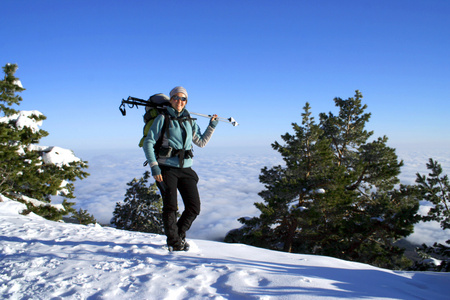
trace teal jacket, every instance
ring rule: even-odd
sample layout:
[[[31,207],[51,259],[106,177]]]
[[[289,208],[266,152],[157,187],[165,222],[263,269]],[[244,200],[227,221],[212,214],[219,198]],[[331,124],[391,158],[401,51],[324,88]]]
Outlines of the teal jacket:
[[[186,132],[186,138],[183,144],[183,139],[181,126],[177,120],[170,120],[168,131],[171,138],[167,139],[167,131],[164,135],[162,142],[162,148],[166,148],[170,147],[176,150],[192,150],[193,144],[203,148],[208,143],[213,133],[218,122],[217,121],[211,122],[203,134],[202,134],[200,129],[195,120],[186,120],[182,122]],[[162,114],[156,117],[143,143],[143,149],[148,162],[152,170],[152,175],[159,175],[160,173],[154,171],[160,169],[154,167],[158,165],[163,165],[175,167],[180,167],[178,157],[161,157],[157,160],[154,148],[155,144],[159,138],[164,124],[164,120],[165,116]],[[188,111],[185,109],[179,113],[171,107],[166,107],[169,116],[178,117],[188,116]],[[191,167],[193,162],[191,158],[185,158],[184,161],[183,168]]]

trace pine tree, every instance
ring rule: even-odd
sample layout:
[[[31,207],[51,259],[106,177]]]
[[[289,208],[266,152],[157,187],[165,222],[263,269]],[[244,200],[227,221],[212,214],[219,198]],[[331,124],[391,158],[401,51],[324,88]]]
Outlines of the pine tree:
[[[93,215],[89,214],[87,210],[84,210],[80,208],[78,209],[80,210],[72,212],[72,214],[68,221],[79,224],[87,225],[89,224],[93,224],[97,223],[97,222]]]
[[[336,224],[337,235],[333,238],[326,237],[328,247],[323,254],[369,263],[379,266],[393,268],[404,267],[406,262],[402,250],[392,244],[396,241],[412,233],[414,224],[418,221],[416,215],[419,205],[418,200],[413,190],[401,185],[397,189],[393,188],[400,183],[398,177],[403,162],[399,161],[394,149],[387,146],[388,139],[386,136],[369,141],[373,133],[365,130],[365,126],[371,115],[365,112],[367,105],[362,105],[362,94],[357,90],[355,96],[346,100],[339,98],[334,99],[336,105],[339,109],[339,113],[336,117],[331,113],[327,114],[320,114],[321,124],[325,134],[331,141],[336,163],[345,169],[343,179],[338,183],[345,195],[343,205],[339,208],[340,216]],[[337,242],[342,248],[338,251],[330,246]]]
[[[8,63],[2,68],[5,74],[4,78],[0,83],[0,110],[5,116],[9,116],[17,112],[16,110],[10,107],[15,104],[19,105],[22,100],[21,96],[15,94],[25,90],[22,86],[21,82],[14,75],[17,70],[17,65]]]
[[[111,220],[111,224],[120,229],[161,234],[163,233],[162,212],[162,199],[157,192],[156,183],[148,187],[148,180],[150,177],[150,172],[146,171],[140,179],[135,178],[126,184],[130,187],[126,191],[124,202],[122,203],[118,202],[113,213],[113,217]]]
[[[433,204],[433,206],[429,211],[427,215],[422,218],[423,221],[435,221],[439,222],[442,229],[450,229],[450,185],[448,175],[442,175],[443,171],[442,166],[436,161],[430,158],[426,166],[429,171],[430,169],[429,177],[417,173],[416,183],[418,184],[423,199]]]
[[[427,164],[427,168],[430,172],[427,177],[418,173],[416,175],[416,182],[422,199],[429,202],[433,205],[426,215],[421,218],[423,222],[435,221],[440,223],[442,230],[446,230],[450,229],[450,185],[448,175],[442,175],[443,171],[442,166],[436,161],[430,158]],[[439,271],[450,272],[450,240],[447,240],[445,245],[436,242],[431,246],[424,244],[416,250],[423,259],[422,261],[416,263],[413,269],[418,270]],[[442,261],[437,265],[435,265],[433,258]]]
[[[19,153],[23,147],[21,147],[20,142],[22,136],[25,137],[25,133],[23,134],[15,128],[15,124],[10,124],[13,122],[6,122],[6,117],[10,116],[17,113],[17,111],[9,106],[15,105],[19,105],[22,99],[17,93],[25,90],[21,85],[19,80],[14,75],[17,69],[17,65],[11,64],[7,64],[3,69],[5,76],[0,82],[0,112],[4,117],[0,119],[0,161],[2,161],[0,168],[1,175],[0,182],[0,193],[5,194],[12,191],[14,187],[14,183],[21,178],[21,172],[27,167],[28,158],[23,158],[19,156]],[[46,135],[45,131],[40,131],[42,136]]]
[[[239,219],[244,225],[236,239],[236,230],[233,238],[252,245],[292,252],[311,253],[325,255],[373,264],[378,266],[394,268],[402,267],[408,263],[403,256],[402,250],[392,245],[395,241],[412,233],[413,225],[417,220],[415,216],[419,206],[417,198],[412,190],[402,186],[394,188],[399,182],[397,176],[403,163],[398,161],[395,150],[387,146],[387,136],[369,142],[372,132],[365,131],[365,126],[371,115],[365,112],[366,106],[361,103],[362,94],[357,90],[354,97],[345,100],[334,98],[339,114],[320,114],[320,124],[315,124],[310,112],[310,107],[308,102],[304,108],[302,125],[293,124],[294,134],[285,134],[282,138],[286,144],[275,143],[271,146],[282,155],[285,165],[262,169],[260,181],[265,184],[265,190],[260,193],[265,203],[255,203],[256,207],[261,211],[261,216],[250,219]]]
[[[58,165],[48,163],[44,160],[46,148],[37,145],[41,138],[49,134],[45,131],[37,127],[46,117],[38,111],[25,112],[16,110],[9,106],[18,105],[23,99],[15,93],[23,91],[19,79],[14,76],[18,65],[8,64],[3,69],[5,73],[4,79],[0,81],[0,112],[3,116],[0,120],[0,159],[1,163],[0,168],[0,193],[19,200],[24,196],[30,197],[50,204],[52,195],[61,195],[64,199],[63,205],[65,210],[61,211],[50,205],[34,206],[30,203],[26,202],[29,210],[53,220],[60,220],[62,216],[72,211],[73,203],[66,200],[75,198],[73,194],[74,188],[73,183],[77,178],[82,179],[88,176],[82,169],[87,168],[87,162],[79,160],[66,164]]]
[[[275,248],[279,245],[283,245],[282,249],[289,252],[293,251],[294,244],[298,236],[298,228],[306,228],[311,219],[307,215],[317,213],[312,205],[314,199],[318,199],[322,197],[319,189],[323,189],[328,183],[331,169],[333,171],[332,156],[329,139],[322,138],[323,132],[311,116],[309,103],[306,103],[303,114],[302,127],[295,123],[292,124],[295,131],[295,136],[287,133],[281,137],[287,145],[283,146],[276,142],[272,145],[273,149],[279,151],[287,167],[277,166],[270,169],[266,167],[261,170],[260,181],[265,184],[266,189],[259,194],[267,203],[255,203],[256,207],[261,211],[260,217],[248,220],[240,219],[252,233],[247,232],[245,236],[250,244],[263,247],[271,244],[270,248]],[[309,230],[305,230],[302,234],[315,234]],[[274,228],[273,224],[281,224]]]

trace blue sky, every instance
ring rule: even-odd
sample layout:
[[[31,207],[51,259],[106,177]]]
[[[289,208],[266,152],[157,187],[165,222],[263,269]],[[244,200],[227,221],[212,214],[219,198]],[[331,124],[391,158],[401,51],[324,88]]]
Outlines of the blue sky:
[[[361,91],[372,117],[367,129],[376,131],[374,137],[388,135],[391,145],[428,145],[445,148],[450,146],[449,121],[450,91],[450,2],[445,0],[349,1],[70,1],[20,1],[4,0],[0,2],[1,18],[0,64],[15,63],[19,65],[17,75],[26,89],[20,109],[40,111],[47,116],[43,128],[51,134],[42,143],[76,150],[81,148],[112,149],[136,147],[141,136],[143,110],[129,110],[125,118],[117,110],[121,99],[131,95],[145,99],[155,93],[167,93],[176,85],[183,85],[189,92],[188,110],[234,118],[241,124],[238,128],[221,122],[211,142],[212,146],[244,147],[269,145],[291,129],[291,122],[301,122],[300,115],[305,102],[310,102],[314,116],[322,112],[335,111],[333,97],[349,98],[353,96],[356,89]],[[204,130],[208,120],[202,119],[198,122]]]

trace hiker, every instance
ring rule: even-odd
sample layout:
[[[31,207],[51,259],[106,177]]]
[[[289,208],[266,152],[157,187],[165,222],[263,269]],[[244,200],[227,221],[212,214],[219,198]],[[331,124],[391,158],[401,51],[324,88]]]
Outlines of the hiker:
[[[153,175],[161,192],[163,200],[163,222],[168,246],[170,251],[188,250],[189,245],[186,241],[186,233],[200,212],[200,199],[197,187],[198,177],[196,173],[192,168],[193,144],[203,147],[208,143],[218,123],[218,115],[213,115],[207,128],[203,134],[194,119],[192,119],[185,107],[188,101],[188,94],[185,88],[178,86],[170,90],[170,105],[166,107],[166,111],[155,118],[143,143],[143,148]],[[177,220],[178,203],[177,198],[177,191],[179,191],[185,207],[181,217]],[[154,148],[158,141],[162,141],[158,150]]]

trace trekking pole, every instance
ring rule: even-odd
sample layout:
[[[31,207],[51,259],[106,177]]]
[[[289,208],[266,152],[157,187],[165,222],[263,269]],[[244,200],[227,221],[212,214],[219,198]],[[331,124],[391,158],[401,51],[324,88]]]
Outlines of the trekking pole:
[[[217,117],[219,118],[216,118],[220,121],[228,123],[234,125],[232,126],[237,126],[239,125],[237,121],[233,118],[232,117],[228,118]],[[212,115],[200,114],[201,113],[190,112],[190,114],[191,114],[203,117],[210,118],[212,117]]]
[[[122,99],[122,101],[119,107],[119,109],[124,117],[125,115],[126,117],[126,105],[124,104],[128,104],[128,107],[131,108],[141,106],[152,106],[151,102],[146,100],[129,96],[127,99]],[[217,117],[219,118],[216,118],[220,121],[228,123],[234,125],[232,126],[237,126],[239,125],[237,121],[233,118],[232,117],[228,118]],[[198,113],[190,112],[190,114],[192,114],[197,115],[203,117],[210,118],[213,116],[211,115],[202,114]]]

